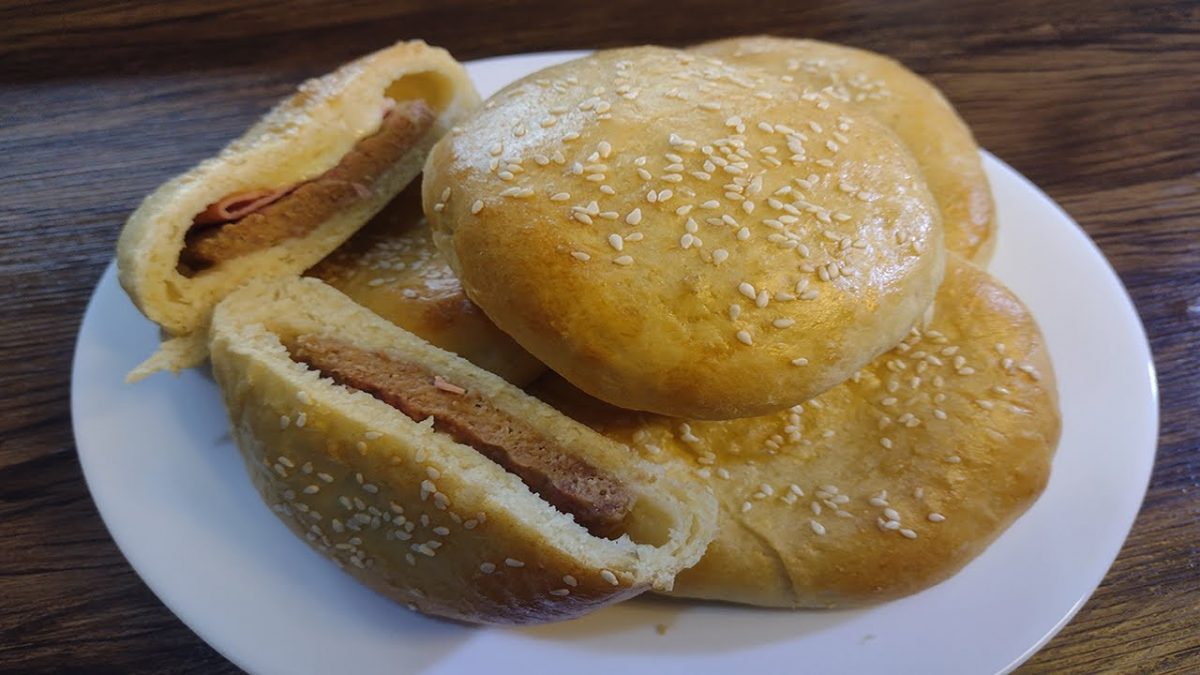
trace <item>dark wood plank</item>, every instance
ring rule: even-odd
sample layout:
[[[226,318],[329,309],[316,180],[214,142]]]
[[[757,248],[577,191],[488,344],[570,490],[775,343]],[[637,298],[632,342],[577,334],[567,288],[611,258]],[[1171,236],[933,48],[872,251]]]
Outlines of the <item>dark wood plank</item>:
[[[897,57],[940,84],[975,130],[980,142],[1048,191],[1096,240],[1128,286],[1150,335],[1160,376],[1162,415],[1159,456],[1145,507],[1116,565],[1074,621],[1023,668],[1023,672],[1196,672],[1200,667],[1200,431],[1194,411],[1200,396],[1200,112],[1200,4],[1193,2],[1041,2],[1029,0],[798,2],[763,8],[754,3],[580,3],[455,0],[296,2],[234,1],[155,3],[52,0],[40,3],[0,2],[0,318],[0,374],[0,598],[0,670],[11,672],[235,672],[234,668],[175,619],[139,581],[109,539],[82,482],[71,435],[68,405],[69,363],[79,318],[127,214],[154,185],[218,149],[300,80],[399,38],[422,37],[466,59],[513,52],[644,43],[681,44],[738,33],[769,32],[816,37],[872,48]]]

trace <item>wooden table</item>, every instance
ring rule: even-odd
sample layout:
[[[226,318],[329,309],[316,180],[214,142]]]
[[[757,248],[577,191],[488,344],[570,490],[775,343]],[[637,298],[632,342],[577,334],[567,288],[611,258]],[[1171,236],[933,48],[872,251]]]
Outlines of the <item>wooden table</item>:
[[[0,669],[9,672],[224,672],[236,670],[167,611],[136,576],[108,537],[82,480],[72,441],[68,384],[73,341],[85,303],[112,252],[117,231],[139,198],[167,177],[211,154],[302,79],[399,38],[422,37],[466,59],[516,52],[654,42],[680,44],[734,34],[766,31],[841,41],[894,55],[941,86],[988,148],[1038,184],[1074,216],[1106,253],[1130,290],[1151,337],[1160,377],[1162,416],[1159,456],[1149,495],[1128,543],[1104,583],[1071,624],[1024,667],[1027,672],[1200,672],[1200,425],[1195,420],[1200,391],[1200,66],[1200,4],[1186,2],[1021,0],[781,3],[770,9],[746,2],[642,3],[614,0],[570,11],[570,3],[439,0],[279,4],[255,1],[128,3],[60,0],[32,5],[0,3],[0,372]]]

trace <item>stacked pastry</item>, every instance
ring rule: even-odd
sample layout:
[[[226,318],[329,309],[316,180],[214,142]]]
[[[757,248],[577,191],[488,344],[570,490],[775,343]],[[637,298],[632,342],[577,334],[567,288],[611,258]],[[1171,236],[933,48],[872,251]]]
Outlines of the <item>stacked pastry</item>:
[[[990,194],[971,133],[935,88],[895,62],[874,54],[813,41],[747,37],[681,50],[647,47],[604,51],[532,74],[481,104],[459,65],[421,42],[397,45],[308,84],[218,156],[159,189],[131,218],[120,243],[121,280],[139,307],[171,337],[135,375],[211,360],[248,472],[270,508],[312,546],[371,587],[427,613],[484,623],[526,623],[569,618],[646,591],[769,606],[818,607],[876,602],[932,586],[973,558],[1031,504],[1045,484],[1060,425],[1051,368],[1036,323],[1017,298],[983,270],[994,232]]]

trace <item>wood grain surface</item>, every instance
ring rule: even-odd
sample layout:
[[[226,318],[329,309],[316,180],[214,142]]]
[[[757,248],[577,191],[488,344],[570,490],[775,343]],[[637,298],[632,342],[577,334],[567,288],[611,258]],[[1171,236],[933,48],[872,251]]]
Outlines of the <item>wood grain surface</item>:
[[[421,37],[450,49],[461,59],[527,51],[653,43],[680,44],[755,31],[814,37],[875,49],[895,56],[942,87],[986,146],[1044,189],[1072,214],[1104,251],[1130,290],[1151,338],[1160,380],[1162,415],[1159,455],[1145,506],[1122,553],[1098,591],[1060,635],[1023,667],[1024,673],[1200,672],[1200,423],[1200,56],[1200,6],[1195,2],[996,0],[891,2],[631,2],[586,3],[437,0],[320,2],[198,1],[151,3],[56,0],[0,4],[0,502],[0,672],[218,673],[236,670],[167,611],[131,570],[108,536],[85,487],[74,449],[69,414],[69,365],[81,314],[127,214],[157,184],[217,150],[302,79],[400,38]]]

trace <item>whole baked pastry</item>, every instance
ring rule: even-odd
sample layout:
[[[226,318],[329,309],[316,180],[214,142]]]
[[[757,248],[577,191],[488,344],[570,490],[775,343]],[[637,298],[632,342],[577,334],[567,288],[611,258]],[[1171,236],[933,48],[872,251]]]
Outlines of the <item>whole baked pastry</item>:
[[[160,350],[129,375],[134,380],[161,369],[177,370],[199,364],[205,357],[205,331],[213,308],[223,296],[250,279],[298,275],[333,251],[419,174],[428,149],[455,122],[478,105],[479,98],[464,69],[446,51],[416,41],[400,43],[358,59],[325,76],[308,81],[220,153],[160,186],[139,205],[121,231],[117,249],[118,279],[136,306],[166,334]]]
[[[251,283],[229,295],[214,311],[210,345],[213,370],[229,413],[233,434],[256,488],[279,517],[300,537],[363,583],[422,612],[479,623],[534,623],[570,618],[651,589],[668,590],[677,572],[695,563],[715,531],[716,505],[710,492],[666,476],[663,468],[639,459],[635,453],[555,411],[500,378],[389,323],[317,279],[295,278]]]
[[[546,368],[494,325],[479,308],[466,297],[461,285],[433,243],[431,232],[421,210],[419,182],[414,182],[349,240],[305,274],[322,280],[382,317],[447,351],[453,352],[519,386],[529,383]]]
[[[931,325],[913,329],[902,342],[841,385],[808,402],[769,416],[721,422],[686,421],[618,410],[577,393],[560,381],[539,384],[538,394],[560,409],[714,491],[720,503],[719,533],[699,564],[678,576],[673,595],[782,607],[852,606],[878,602],[916,592],[950,576],[977,555],[1033,503],[1045,486],[1061,428],[1053,374],[1038,326],[1022,303],[996,280],[974,266],[951,255]]]
[[[587,393],[622,407],[697,418],[723,419],[768,413],[805,400],[837,384],[901,339],[930,304],[943,271],[941,218],[911,155],[885,126],[818,92],[796,97],[777,80],[671,48],[644,47],[605,51],[536,73],[507,87],[435,147],[426,164],[422,198],[436,241],[472,298],[500,328],[542,361]]]
[[[952,106],[935,86],[893,59],[877,53],[821,41],[762,36],[733,38],[706,43],[692,48],[696,53],[714,56],[733,64],[758,68],[779,78],[798,92],[819,91],[872,115],[894,130],[914,155],[943,215],[946,249],[982,265],[990,258],[994,243],[995,217],[992,196],[973,135]]]

